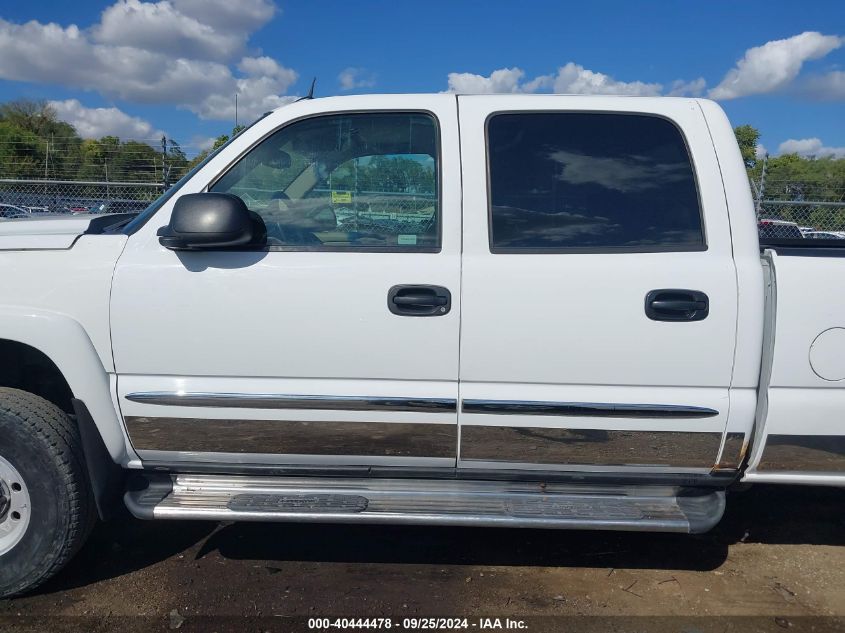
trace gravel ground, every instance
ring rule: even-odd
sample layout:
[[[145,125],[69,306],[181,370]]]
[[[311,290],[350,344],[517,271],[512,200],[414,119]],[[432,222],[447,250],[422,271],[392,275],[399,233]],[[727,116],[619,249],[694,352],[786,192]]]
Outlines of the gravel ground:
[[[713,532],[698,536],[627,533],[485,529],[178,522],[141,522],[125,516],[98,527],[86,547],[59,576],[33,595],[0,602],[0,631],[147,631],[308,630],[308,617],[360,617],[401,619],[426,616],[467,616],[470,629],[485,630],[483,618],[524,619],[529,630],[810,631],[845,630],[845,490],[757,486],[746,492],[730,494],[726,518]]]

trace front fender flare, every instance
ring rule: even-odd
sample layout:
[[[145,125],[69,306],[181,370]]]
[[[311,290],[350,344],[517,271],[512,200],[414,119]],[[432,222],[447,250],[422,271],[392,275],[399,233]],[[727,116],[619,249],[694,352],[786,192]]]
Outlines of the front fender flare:
[[[109,454],[115,462],[124,465],[130,457],[123,426],[111,396],[109,376],[85,328],[76,319],[64,314],[30,307],[2,306],[0,310],[0,338],[19,342],[37,349],[53,361],[66,380],[75,398],[83,401],[89,410]]]

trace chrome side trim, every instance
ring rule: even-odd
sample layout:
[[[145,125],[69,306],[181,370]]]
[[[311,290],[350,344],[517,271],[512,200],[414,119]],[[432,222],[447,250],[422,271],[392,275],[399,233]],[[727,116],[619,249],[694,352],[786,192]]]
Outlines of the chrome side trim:
[[[463,425],[461,429],[461,461],[469,461],[616,466],[668,466],[678,468],[713,468],[721,444],[722,433],[712,432],[642,431],[555,428],[547,427],[520,427]]]
[[[702,418],[718,416],[719,412],[708,408],[692,406],[649,404],[635,404],[568,402],[464,399],[462,403],[462,413],[479,413],[501,415],[532,415],[578,417],[633,418]]]
[[[745,455],[748,446],[745,433],[737,432],[729,432],[726,435],[720,458],[716,466],[716,470],[735,470],[739,468]]]
[[[454,459],[457,445],[457,424],[411,423],[298,421],[181,418],[126,416],[126,427],[134,448],[139,451],[161,451],[203,453],[384,456],[397,457],[442,457]]]
[[[756,471],[775,471],[833,473],[845,473],[845,436],[821,435],[767,435],[762,455]]]
[[[448,412],[457,410],[457,403],[456,399],[435,398],[383,397],[318,395],[256,394],[232,393],[178,392],[135,392],[123,396],[128,400],[145,404],[160,405],[198,407],[268,409],[348,410],[355,411],[435,412]]]

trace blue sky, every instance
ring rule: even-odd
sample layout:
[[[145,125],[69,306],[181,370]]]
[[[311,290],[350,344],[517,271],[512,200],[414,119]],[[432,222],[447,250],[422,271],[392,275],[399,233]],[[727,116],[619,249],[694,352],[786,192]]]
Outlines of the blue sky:
[[[771,154],[782,150],[845,155],[845,9],[844,0],[709,2],[562,2],[504,1],[350,2],[263,0],[108,0],[104,2],[49,0],[28,3],[7,1],[0,5],[0,101],[23,97],[55,101],[60,114],[87,136],[113,131],[124,136],[151,137],[163,131],[194,150],[232,127],[234,92],[239,92],[243,119],[306,91],[312,76],[318,76],[317,95],[371,92],[507,91],[624,92],[630,94],[690,94],[717,98],[735,124],[750,123],[763,131],[762,143]]]

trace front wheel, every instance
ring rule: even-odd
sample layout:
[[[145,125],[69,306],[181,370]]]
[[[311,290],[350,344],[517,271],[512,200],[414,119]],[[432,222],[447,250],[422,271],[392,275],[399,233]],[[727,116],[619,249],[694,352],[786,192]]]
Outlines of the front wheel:
[[[87,478],[78,430],[72,420],[56,406],[33,394],[15,389],[0,388],[0,598],[11,597],[35,588],[57,573],[81,547],[95,520],[93,500]]]

